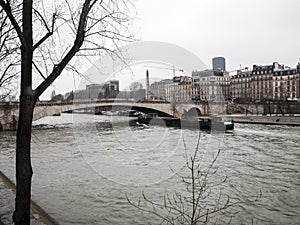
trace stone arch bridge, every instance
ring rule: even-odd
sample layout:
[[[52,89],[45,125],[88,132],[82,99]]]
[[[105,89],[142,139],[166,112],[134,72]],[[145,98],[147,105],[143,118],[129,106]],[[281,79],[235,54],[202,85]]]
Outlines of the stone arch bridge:
[[[198,104],[190,102],[188,103],[178,103],[176,104],[160,100],[150,100],[144,101],[132,99],[106,99],[102,100],[85,100],[63,101],[58,101],[54,102],[50,101],[41,101],[37,103],[34,112],[33,117],[33,121],[37,120],[44,117],[64,112],[82,109],[91,109],[104,110],[118,108],[122,107],[131,109],[146,113],[156,113],[161,116],[171,116],[179,118],[184,114],[188,112],[193,114],[204,115],[214,113],[214,111],[220,111],[215,107],[211,107],[207,104]],[[12,103],[6,102],[4,103],[0,103],[0,130],[8,130],[15,129],[18,120],[19,110],[19,103]]]

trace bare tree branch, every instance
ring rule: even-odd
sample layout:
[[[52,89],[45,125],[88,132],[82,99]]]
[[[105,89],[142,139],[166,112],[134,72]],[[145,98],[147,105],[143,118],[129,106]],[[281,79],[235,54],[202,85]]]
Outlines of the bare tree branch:
[[[73,1],[64,0],[58,1],[53,1],[54,6],[50,6],[51,10],[48,11],[42,1],[38,1],[28,0],[24,1],[18,0],[0,0],[0,27],[5,29],[0,29],[0,64],[1,62],[0,72],[4,70],[3,76],[0,75],[1,82],[5,82],[11,86],[11,78],[20,71],[21,75],[19,112],[16,145],[16,193],[15,210],[13,216],[14,223],[18,225],[26,225],[30,223],[30,207],[31,185],[32,176],[33,172],[31,162],[31,133],[34,107],[39,97],[61,74],[63,70],[72,68],[72,60],[77,53],[82,50],[81,54],[87,57],[96,49],[105,52],[115,53],[111,48],[118,48],[118,44],[126,40],[126,35],[120,35],[124,32],[128,32],[128,26],[122,23],[130,23],[126,16],[121,10],[127,10],[126,0],[95,0]],[[96,34],[96,30],[107,30],[107,32]],[[16,70],[14,65],[18,66],[21,61],[21,69]],[[2,67],[2,65],[12,65],[7,67]],[[37,79],[41,76],[43,80]],[[51,22],[47,19],[51,17]],[[2,17],[5,13],[6,17]],[[74,67],[74,71],[78,71]],[[33,86],[36,87],[33,91]]]
[[[38,98],[47,88],[61,73],[62,71],[71,60],[75,54],[79,51],[83,43],[85,35],[85,30],[87,21],[87,17],[90,10],[90,0],[86,0],[84,3],[81,14],[78,27],[77,32],[76,38],[74,44],[67,54],[58,65],[54,66],[53,70],[46,80],[45,80],[36,88],[35,93],[35,98]]]
[[[1,101],[7,96],[12,94],[16,94],[17,90],[15,86],[19,72],[16,68],[20,65],[19,60],[18,52],[19,50],[19,46],[16,41],[18,37],[8,17],[5,12],[1,7],[0,14],[0,89]]]
[[[56,19],[56,15],[54,12],[52,19],[52,25],[50,30],[46,22],[42,16],[40,15],[38,11],[36,11],[37,13],[41,18],[45,26],[48,31],[48,33],[46,33],[44,37],[43,37],[33,46],[33,50],[37,49],[39,46],[51,36],[53,35],[54,25]]]
[[[185,141],[184,142],[185,151],[184,156],[186,160],[186,168],[188,172],[188,175],[176,172],[175,175],[180,178],[180,179],[186,187],[186,192],[180,192],[176,191],[172,194],[167,193],[164,195],[163,202],[155,202],[147,197],[142,191],[142,201],[139,199],[138,204],[134,202],[126,195],[127,200],[129,204],[140,210],[154,215],[162,220],[160,224],[179,224],[202,225],[207,224],[211,219],[211,215],[214,215],[215,224],[218,224],[219,218],[215,215],[225,216],[228,224],[232,221],[232,217],[239,211],[235,210],[228,211],[231,207],[242,204],[244,202],[239,200],[234,201],[220,189],[216,192],[212,191],[222,186],[226,180],[226,178],[215,184],[209,185],[210,181],[210,176],[215,174],[217,170],[214,167],[216,161],[220,154],[220,145],[216,154],[214,155],[212,160],[206,168],[207,169],[200,169],[200,163],[198,155],[200,144],[200,133],[199,136],[197,146],[193,154],[189,156],[187,155]],[[246,199],[247,201],[254,202],[260,199],[257,198],[253,200]],[[226,222],[222,220],[221,223],[223,224]],[[212,205],[213,198],[215,203]]]
[[[26,45],[23,33],[21,29],[12,12],[10,4],[10,1],[6,1],[6,4],[4,0],[0,0],[0,6],[3,8],[12,24],[17,33],[22,45]]]

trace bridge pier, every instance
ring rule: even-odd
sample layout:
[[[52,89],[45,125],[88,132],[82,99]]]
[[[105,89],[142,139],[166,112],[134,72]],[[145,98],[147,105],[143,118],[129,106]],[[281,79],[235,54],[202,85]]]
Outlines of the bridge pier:
[[[17,128],[18,117],[17,115],[18,109],[15,105],[10,103],[11,102],[6,102],[2,104],[1,103],[0,118],[0,131],[5,130],[16,130]]]

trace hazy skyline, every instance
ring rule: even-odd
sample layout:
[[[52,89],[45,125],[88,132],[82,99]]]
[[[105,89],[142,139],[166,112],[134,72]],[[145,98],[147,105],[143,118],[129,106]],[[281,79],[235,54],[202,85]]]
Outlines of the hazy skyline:
[[[135,0],[138,16],[137,14],[136,26],[140,28],[138,34],[144,41],[163,41],[178,45],[194,53],[211,69],[211,59],[216,56],[225,56],[228,70],[234,70],[239,68],[240,64],[243,66],[251,66],[254,64],[271,64],[274,60],[294,68],[300,60],[300,25],[300,16],[299,12],[300,4],[300,0],[267,0],[263,1],[259,0],[190,0],[186,1],[174,0]]]
[[[187,50],[199,57],[208,68],[212,67],[212,58],[218,56],[222,56],[226,58],[226,67],[229,72],[243,67],[252,67],[253,64],[264,65],[270,64],[275,61],[288,66],[295,67],[300,60],[300,31],[299,27],[300,15],[298,11],[300,4],[300,0],[267,0],[263,1],[257,0],[188,0],[184,2],[177,0],[133,0],[137,14],[134,24],[134,30],[136,34],[136,38],[145,41],[159,41],[174,44]],[[57,93],[64,93],[73,89],[78,85],[77,76],[71,76],[67,74],[63,74],[53,85]],[[48,99],[53,89],[50,88],[42,97]]]

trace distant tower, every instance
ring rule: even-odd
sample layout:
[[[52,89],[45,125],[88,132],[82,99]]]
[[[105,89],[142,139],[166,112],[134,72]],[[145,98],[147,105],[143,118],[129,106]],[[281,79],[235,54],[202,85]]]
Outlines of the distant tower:
[[[147,69],[146,71],[146,100],[150,99],[149,98],[149,73]]]
[[[223,57],[214,57],[212,60],[213,66],[213,70],[218,70],[225,71],[226,69],[225,62],[225,58]]]

